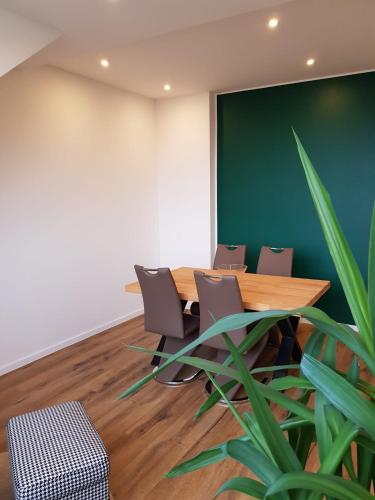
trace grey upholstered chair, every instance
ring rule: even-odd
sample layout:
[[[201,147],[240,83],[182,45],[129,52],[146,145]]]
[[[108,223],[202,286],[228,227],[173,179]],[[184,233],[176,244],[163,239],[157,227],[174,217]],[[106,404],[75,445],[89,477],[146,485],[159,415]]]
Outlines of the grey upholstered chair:
[[[135,269],[142,293],[144,308],[144,324],[145,330],[161,335],[163,339],[158,348],[171,355],[175,353],[198,337],[199,331],[199,318],[183,312],[184,305],[180,301],[174,280],[169,268],[148,269],[135,264]],[[173,385],[191,380],[198,374],[199,370],[195,368],[185,366],[180,363],[173,363],[155,378],[160,382]],[[184,377],[181,377],[182,368],[184,368]],[[166,361],[159,358],[160,363]]]
[[[214,260],[213,267],[214,269],[218,269],[219,266],[232,264],[245,265],[246,249],[246,245],[232,245],[218,244]]]
[[[257,273],[267,275],[292,277],[294,248],[277,248],[262,246],[258,260]],[[295,316],[285,320],[279,321],[277,325],[283,336],[281,346],[279,342],[279,333],[276,326],[270,330],[270,344],[279,347],[279,357],[277,362],[288,363],[290,354],[299,362],[301,358],[301,349],[295,336],[299,322],[299,317]],[[276,376],[283,374],[279,371]]]
[[[293,248],[275,248],[264,246],[262,246],[259,256],[256,273],[261,274],[279,276],[292,276],[293,258],[294,251]]]
[[[217,269],[222,266],[234,264],[243,266],[245,264],[246,250],[246,245],[232,245],[218,244],[216,251],[213,265],[213,269]],[[199,316],[200,312],[200,307],[198,302],[193,302],[190,307],[190,310],[193,315]]]
[[[239,286],[236,276],[226,275],[215,276],[209,275],[199,271],[195,271],[194,275],[196,283],[200,307],[200,334],[204,333],[213,322],[229,315],[244,312]],[[268,335],[265,335],[252,349],[243,355],[247,367],[251,369],[264,349],[267,343]],[[222,336],[216,336],[204,342],[217,350],[216,361],[222,363],[228,355],[228,349]],[[248,334],[247,328],[242,328],[228,333],[235,345],[239,345]],[[228,391],[227,395],[229,399],[233,400],[241,385],[238,384]],[[229,380],[227,377],[218,375],[215,378],[221,386]]]

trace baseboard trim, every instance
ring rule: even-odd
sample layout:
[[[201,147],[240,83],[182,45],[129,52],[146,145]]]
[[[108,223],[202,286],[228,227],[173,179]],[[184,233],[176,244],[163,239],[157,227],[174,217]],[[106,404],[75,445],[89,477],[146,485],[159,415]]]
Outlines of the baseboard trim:
[[[349,327],[354,331],[358,333],[358,327],[356,325],[352,324],[341,323]],[[304,324],[308,324],[314,326],[312,322],[307,319],[303,317],[301,317],[300,320],[300,322]]]
[[[10,372],[55,352],[106,330],[119,325],[136,317],[143,314],[143,308],[134,311],[128,314],[97,326],[97,327],[86,331],[40,350],[2,366],[0,366],[0,376]]]
[[[106,323],[99,325],[93,329],[86,331],[43,349],[9,363],[0,367],[0,376],[22,367],[46,356],[80,341],[102,332],[113,327],[117,326],[138,316],[144,313],[143,308],[140,308],[128,314]],[[306,324],[312,324],[310,321],[302,317],[300,321]],[[354,331],[358,331],[357,327],[354,325],[349,325]]]

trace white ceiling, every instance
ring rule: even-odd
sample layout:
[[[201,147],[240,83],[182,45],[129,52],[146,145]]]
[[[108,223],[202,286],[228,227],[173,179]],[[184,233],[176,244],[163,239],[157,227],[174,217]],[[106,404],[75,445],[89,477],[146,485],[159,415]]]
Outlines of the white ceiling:
[[[375,0],[0,0],[0,5],[35,20],[58,29],[63,34],[60,38],[28,61],[27,65],[51,64],[116,86],[156,98],[194,93],[209,90],[230,90],[371,69],[375,68]],[[273,14],[281,19],[278,28],[272,32],[267,26],[267,21]],[[101,57],[106,57],[111,64],[106,70],[98,64]],[[308,69],[305,64],[307,57],[316,57],[316,64]],[[173,88],[167,95],[162,86],[168,81]]]

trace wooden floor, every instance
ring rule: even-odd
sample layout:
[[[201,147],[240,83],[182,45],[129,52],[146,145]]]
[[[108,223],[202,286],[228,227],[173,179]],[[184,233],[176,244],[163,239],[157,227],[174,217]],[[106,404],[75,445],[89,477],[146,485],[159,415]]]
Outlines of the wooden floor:
[[[139,317],[60,351],[13,372],[0,377],[0,453],[6,451],[5,426],[8,419],[15,415],[70,400],[81,400],[94,422],[109,452],[111,465],[110,488],[116,500],[130,499],[205,500],[212,498],[218,487],[228,478],[246,473],[242,467],[229,460],[179,478],[167,479],[163,476],[172,466],[208,447],[242,433],[229,411],[218,405],[196,422],[192,417],[204,399],[204,379],[178,388],[165,387],[153,381],[138,393],[126,400],[116,401],[116,397],[126,388],[150,371],[150,358],[146,355],[127,350],[126,345],[132,344],[155,348],[159,337],[143,332],[143,317]],[[12,498],[7,482],[2,473],[0,480],[0,499],[5,500]],[[298,338],[306,337],[310,329],[303,325]],[[227,499],[239,499],[242,495],[230,493],[221,496]]]

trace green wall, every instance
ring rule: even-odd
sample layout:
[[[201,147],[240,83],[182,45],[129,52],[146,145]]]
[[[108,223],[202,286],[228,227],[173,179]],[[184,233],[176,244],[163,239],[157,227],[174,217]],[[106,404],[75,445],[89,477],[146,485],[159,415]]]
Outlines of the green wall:
[[[261,245],[295,247],[294,276],[327,279],[332,280],[332,288],[317,304],[338,321],[353,322],[324,240],[306,183],[291,131],[294,127],[331,195],[339,218],[362,272],[366,276],[369,228],[372,205],[375,198],[375,72],[220,95],[218,95],[218,243],[245,243],[248,247],[247,262],[250,272],[254,272]]]

